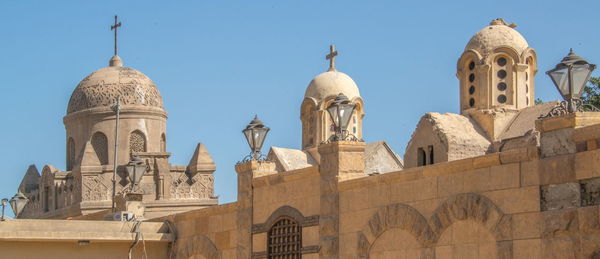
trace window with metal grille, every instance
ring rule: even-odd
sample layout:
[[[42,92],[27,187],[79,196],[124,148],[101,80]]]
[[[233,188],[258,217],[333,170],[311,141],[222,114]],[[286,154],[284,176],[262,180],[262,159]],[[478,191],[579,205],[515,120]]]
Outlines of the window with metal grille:
[[[275,223],[268,232],[268,259],[301,259],[301,249],[302,245],[301,234],[302,231],[300,225],[295,220],[285,217]]]

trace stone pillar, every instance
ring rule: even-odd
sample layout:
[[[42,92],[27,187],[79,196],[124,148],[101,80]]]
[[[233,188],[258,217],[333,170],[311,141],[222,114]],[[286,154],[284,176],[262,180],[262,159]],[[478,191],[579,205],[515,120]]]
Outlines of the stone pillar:
[[[271,172],[275,172],[275,163],[271,162],[263,162],[253,160],[246,162],[237,164],[235,168],[238,175],[238,196],[237,201],[238,205],[237,216],[237,245],[236,258],[243,259],[252,258],[252,236],[253,214],[253,193],[252,180],[255,175],[262,175],[266,171]]]
[[[365,142],[354,142],[341,141],[319,145],[320,161],[320,205],[319,234],[320,258],[339,258],[339,201],[338,182],[365,176],[364,172],[365,166],[364,156]]]
[[[577,144],[573,138],[573,130],[576,128],[587,126],[600,123],[600,112],[578,112],[574,113],[564,115],[536,120],[536,130],[540,132],[540,148],[542,158],[574,153],[577,151]]]
[[[145,207],[142,202],[143,194],[142,192],[130,192],[123,195],[119,195],[115,198],[116,202],[116,212],[124,211],[131,212],[135,215],[135,218],[140,219],[144,217]]]

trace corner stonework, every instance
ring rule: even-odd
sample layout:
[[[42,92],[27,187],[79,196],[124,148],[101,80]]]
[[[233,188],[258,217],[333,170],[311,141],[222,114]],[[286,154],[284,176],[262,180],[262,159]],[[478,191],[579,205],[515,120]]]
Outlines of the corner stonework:
[[[237,201],[238,205],[237,216],[237,245],[236,258],[243,259],[252,258],[252,237],[253,215],[253,193],[252,180],[255,175],[260,175],[266,172],[275,172],[275,163],[271,162],[251,160],[246,162],[240,163],[235,166],[236,171],[238,174],[238,196]]]
[[[339,237],[340,223],[339,219],[340,203],[338,188],[338,182],[361,177],[364,177],[365,162],[364,158],[365,142],[356,142],[340,141],[320,145],[318,149],[320,156],[320,198],[319,243],[320,248],[319,253],[320,258],[339,258]]]

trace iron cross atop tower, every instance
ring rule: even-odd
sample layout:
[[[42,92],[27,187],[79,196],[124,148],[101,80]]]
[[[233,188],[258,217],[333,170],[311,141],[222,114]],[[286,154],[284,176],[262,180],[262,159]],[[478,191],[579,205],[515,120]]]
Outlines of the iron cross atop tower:
[[[111,30],[114,30],[114,55],[117,56],[117,29],[122,26],[121,22],[118,22],[118,17],[116,14],[114,18],[115,18],[114,25],[111,25]]]
[[[327,60],[330,60],[330,66],[328,70],[329,71],[336,71],[335,66],[335,56],[339,55],[337,50],[335,50],[335,45],[330,45],[330,52],[326,57]]]

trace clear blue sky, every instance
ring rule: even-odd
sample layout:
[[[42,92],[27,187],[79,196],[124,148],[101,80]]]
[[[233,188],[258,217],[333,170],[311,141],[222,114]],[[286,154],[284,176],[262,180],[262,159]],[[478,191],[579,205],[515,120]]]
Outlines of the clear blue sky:
[[[0,159],[0,198],[13,195],[28,165],[35,164],[40,171],[46,163],[65,170],[65,133],[62,121],[71,92],[84,76],[106,65],[112,54],[112,34],[109,27],[117,13],[123,23],[120,35],[120,55],[126,65],[144,72],[158,85],[169,114],[167,136],[173,164],[187,164],[198,142],[205,143],[216,162],[216,191],[222,203],[234,201],[236,197],[236,175],[233,166],[249,152],[241,131],[256,113],[272,129],[265,144],[264,153],[271,146],[298,148],[301,140],[299,110],[306,86],[314,76],[326,70],[328,45],[334,43],[340,52],[336,62],[338,69],[350,75],[357,82],[365,103],[364,137],[367,142],[385,140],[401,155],[418,120],[426,112],[458,112],[458,87],[455,64],[471,36],[498,16],[518,25],[517,29],[538,52],[539,72],[536,77],[536,96],[548,101],[560,98],[544,72],[553,67],[573,47],[577,53],[593,63],[600,63],[600,38],[597,33],[600,2],[596,1],[430,1],[273,1],[168,1],[176,4],[167,4],[163,1],[3,1],[0,5],[0,88],[0,111],[2,115]]]

